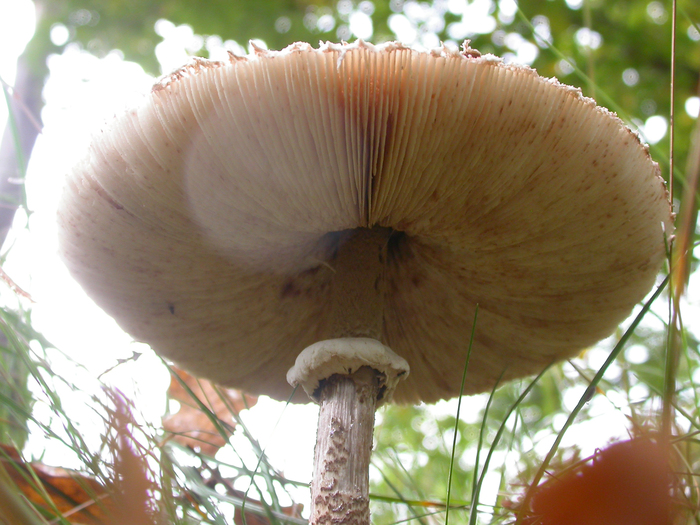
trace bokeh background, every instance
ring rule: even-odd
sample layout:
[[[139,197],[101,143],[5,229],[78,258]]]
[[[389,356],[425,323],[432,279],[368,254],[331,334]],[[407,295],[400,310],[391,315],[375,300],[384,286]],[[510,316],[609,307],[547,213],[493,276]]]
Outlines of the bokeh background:
[[[232,523],[240,502],[232,493],[255,487],[252,497],[273,508],[309,503],[304,485],[310,478],[316,411],[313,406],[291,407],[262,398],[240,408],[240,419],[210,456],[202,457],[200,447],[175,446],[162,425],[163,414],[177,415],[185,402],[172,394],[170,371],[147,347],[133,342],[87,299],[56,258],[55,207],[63,176],[78,159],[101,124],[140,99],[158,77],[180,66],[192,55],[220,59],[229,51],[242,55],[250,51],[250,43],[277,50],[295,41],[399,41],[420,49],[458,46],[467,38],[475,49],[503,57],[505,61],[533,66],[542,76],[556,76],[615,112],[645,140],[668,181],[673,169],[674,207],[679,215],[678,239],[689,250],[673,281],[629,332],[641,305],[611,338],[545,373],[525,399],[518,399],[531,380],[513,383],[495,392],[463,399],[458,417],[458,399],[429,406],[386,408],[378,413],[373,471],[373,522],[443,523],[450,477],[453,521],[490,523],[511,522],[520,496],[551,450],[553,465],[573,464],[614,440],[661,431],[662,413],[671,411],[675,441],[686,482],[679,496],[690,520],[696,520],[698,470],[700,293],[695,273],[696,195],[700,155],[699,137],[700,5],[694,0],[677,0],[675,49],[672,45],[673,3],[641,0],[436,0],[429,2],[394,0],[210,0],[0,0],[0,75],[6,102],[0,105],[0,127],[4,129],[0,150],[0,234],[2,265],[0,328],[4,335],[0,355],[0,441],[32,460],[89,473],[107,483],[114,472],[105,438],[106,408],[111,402],[104,388],[119,389],[129,401],[139,450],[152,450],[151,481],[162,481],[164,457],[179,476],[172,493],[181,522]],[[187,499],[188,490],[217,476],[223,478],[195,503]],[[251,474],[264,447],[266,456],[262,485]],[[598,371],[604,374],[592,396],[587,386]],[[612,349],[620,350],[615,362],[605,364]]]

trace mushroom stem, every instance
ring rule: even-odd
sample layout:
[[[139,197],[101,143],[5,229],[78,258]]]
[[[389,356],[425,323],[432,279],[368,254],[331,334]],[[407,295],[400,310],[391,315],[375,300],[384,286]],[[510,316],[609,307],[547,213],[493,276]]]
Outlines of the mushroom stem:
[[[330,308],[331,324],[330,333],[337,338],[318,342],[302,351],[286,376],[291,385],[302,385],[309,396],[320,404],[313,480],[311,487],[311,525],[369,525],[369,464],[372,446],[375,408],[390,399],[398,382],[408,375],[409,367],[405,361],[380,342],[383,327],[384,277],[388,241],[392,229],[376,227],[371,229],[361,228],[352,231],[340,246],[332,264],[335,270]]]
[[[333,280],[333,294],[331,307],[331,332],[333,337],[370,337],[381,341],[383,318],[384,291],[385,287],[384,277],[388,240],[393,230],[387,228],[375,227],[370,229],[360,228],[353,230],[340,246],[335,258],[331,263],[335,272]]]
[[[344,376],[337,374],[324,381],[321,396],[313,480],[311,486],[311,525],[341,524],[346,525],[366,525],[370,524],[369,501],[369,465],[372,446],[375,409],[380,387],[379,372],[365,365],[353,374]]]
[[[366,366],[351,375],[334,375],[321,384],[319,416],[311,493],[311,525],[341,524],[346,525],[370,525],[369,501],[369,464],[372,447],[375,411],[379,390],[378,371]],[[384,228],[361,228],[353,231],[340,247],[334,261],[333,300],[331,307],[332,336],[340,337],[370,337],[380,341],[383,319],[384,271],[387,243],[391,231]]]

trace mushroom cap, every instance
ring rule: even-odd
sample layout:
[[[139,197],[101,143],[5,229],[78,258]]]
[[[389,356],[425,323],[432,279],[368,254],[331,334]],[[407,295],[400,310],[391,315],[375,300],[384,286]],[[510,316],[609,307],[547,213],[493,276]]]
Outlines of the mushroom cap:
[[[458,395],[477,304],[478,316],[465,393],[483,392],[497,382],[531,374],[608,336],[652,287],[665,255],[665,243],[672,231],[672,216],[660,170],[637,137],[615,116],[572,88],[474,50],[419,52],[394,43],[377,46],[358,44],[293,45],[280,52],[261,51],[226,63],[197,60],[159,82],[140,106],[113,120],[95,138],[85,159],[69,174],[59,211],[61,253],[71,272],[92,298],[130,334],[191,372],[249,392],[286,400],[292,391],[284,376],[304,347],[331,337],[327,313],[335,253],[354,228],[379,226],[394,229],[388,248],[382,342],[408,361],[412,372],[393,394],[396,402],[434,401]]]

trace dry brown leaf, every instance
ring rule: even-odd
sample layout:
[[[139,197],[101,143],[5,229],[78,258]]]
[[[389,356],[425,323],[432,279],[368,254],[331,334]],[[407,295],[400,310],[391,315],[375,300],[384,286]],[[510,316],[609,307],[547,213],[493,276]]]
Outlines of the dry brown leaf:
[[[155,482],[148,475],[149,468],[144,454],[138,454],[139,446],[128,428],[136,424],[125,400],[119,392],[108,392],[116,409],[110,413],[109,424],[116,432],[116,439],[110,442],[110,449],[114,457],[114,469],[113,494],[114,508],[108,521],[109,525],[153,525],[158,522],[155,505],[152,500],[153,494],[156,490]]]
[[[610,523],[617,525],[669,525],[673,522],[670,490],[672,482],[668,451],[665,447],[645,438],[615,443],[596,453],[589,461],[581,463],[575,468],[553,475],[551,479],[536,488],[530,509],[522,523],[537,525],[560,525],[566,523],[581,525],[602,525]]]
[[[685,173],[686,181],[686,186],[683,192],[677,223],[678,227],[674,243],[673,282],[676,302],[685,293],[691,271],[693,244],[696,238],[695,233],[698,214],[698,209],[696,197],[700,181],[700,119],[694,125],[690,140],[690,145]],[[697,92],[700,94],[700,84]]]
[[[179,411],[163,418],[163,429],[174,434],[173,439],[182,445],[200,450],[204,454],[213,456],[226,442],[209,418],[201,409],[189,392],[175,377],[171,377],[171,381],[168,391],[168,396],[172,399],[177,400],[181,405]],[[220,388],[218,392],[213,383],[206,380],[196,378],[181,370],[173,367],[172,371],[181,379],[206,407],[231,429],[236,425],[231,409],[237,412],[253,406],[257,401],[257,397],[246,394],[234,389]]]
[[[156,525],[159,521],[153,497],[156,487],[148,473],[149,469],[143,448],[138,445],[130,430],[137,425],[123,396],[117,392],[106,391],[115,407],[109,411],[108,447],[114,458],[113,470],[114,478],[106,487],[94,478],[75,471],[45,465],[36,462],[30,463],[24,461],[18,451],[11,447],[0,444],[0,463],[19,493],[37,508],[45,510],[47,518],[58,517],[57,512],[68,522],[83,525]]]
[[[54,508],[58,510],[66,520],[72,523],[88,525],[106,525],[115,507],[108,498],[108,490],[93,478],[75,471],[49,466],[34,462],[30,463],[25,462],[14,448],[0,444],[2,455],[0,461],[21,494],[38,508],[44,509],[51,515],[55,514]],[[38,486],[39,482],[44,490]]]

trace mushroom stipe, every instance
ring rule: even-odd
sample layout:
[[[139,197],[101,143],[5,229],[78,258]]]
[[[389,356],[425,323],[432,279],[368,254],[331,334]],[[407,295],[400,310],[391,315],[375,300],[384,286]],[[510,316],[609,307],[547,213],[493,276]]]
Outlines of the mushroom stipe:
[[[95,138],[84,161],[69,174],[59,211],[61,252],[68,268],[95,301],[134,337],[191,372],[254,393],[287,400],[291,392],[286,373],[322,403],[322,427],[337,433],[361,421],[370,433],[359,439],[368,459],[375,403],[351,401],[371,386],[384,401],[431,402],[459,395],[462,366],[477,303],[480,309],[464,393],[488,390],[500,376],[502,381],[535,373],[551,362],[567,358],[609,335],[651,288],[665,256],[665,242],[673,233],[673,219],[658,165],[650,158],[647,147],[615,116],[572,88],[474,50],[418,52],[396,43],[373,46],[360,41],[353,44],[293,45],[278,53],[256,49],[250,56],[219,63],[198,59],[160,81],[140,106],[114,119]],[[365,492],[329,497],[336,487],[356,485],[348,471],[329,481],[322,472],[328,462],[317,458],[311,522],[368,523]],[[304,350],[319,344],[334,358],[302,358]],[[321,441],[335,438],[319,434],[317,453],[328,454]],[[352,378],[327,380],[352,370]],[[354,405],[368,407],[360,417]],[[293,401],[308,400],[300,391]],[[312,368],[322,362],[323,374]]]

